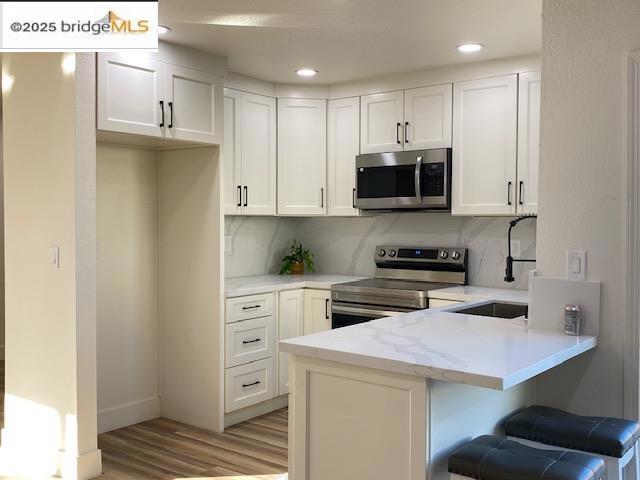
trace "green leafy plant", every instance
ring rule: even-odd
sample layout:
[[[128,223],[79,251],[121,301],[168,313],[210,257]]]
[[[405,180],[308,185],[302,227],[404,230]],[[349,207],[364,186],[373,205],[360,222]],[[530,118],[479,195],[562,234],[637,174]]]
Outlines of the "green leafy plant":
[[[308,272],[314,272],[315,268],[313,259],[313,255],[309,250],[304,248],[301,242],[294,239],[289,249],[289,254],[282,259],[282,266],[281,264],[280,274],[288,274],[295,270],[296,265],[305,264]]]

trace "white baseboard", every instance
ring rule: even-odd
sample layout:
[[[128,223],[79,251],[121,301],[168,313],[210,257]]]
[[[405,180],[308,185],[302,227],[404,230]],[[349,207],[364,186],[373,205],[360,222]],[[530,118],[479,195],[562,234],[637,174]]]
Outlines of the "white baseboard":
[[[63,451],[60,456],[60,471],[62,479],[79,480],[87,480],[94,479],[102,475],[102,464],[101,451],[97,449],[90,452],[87,452],[76,457],[67,456]]]
[[[224,427],[226,428],[230,426],[256,417],[282,408],[288,405],[288,395],[283,395],[278,397],[229,413],[225,414],[224,421]]]
[[[98,433],[103,433],[146,421],[160,416],[160,398],[157,396],[132,402],[122,405],[101,410],[98,413]]]

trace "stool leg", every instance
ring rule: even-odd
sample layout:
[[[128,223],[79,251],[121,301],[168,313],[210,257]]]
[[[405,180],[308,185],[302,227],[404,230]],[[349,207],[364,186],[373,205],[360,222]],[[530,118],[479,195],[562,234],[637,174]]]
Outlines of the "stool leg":
[[[624,480],[623,473],[623,469],[620,462],[618,458],[612,457],[601,457],[605,462],[606,472],[606,476],[607,480]]]
[[[639,480],[640,468],[640,447],[637,441],[634,447],[634,456],[629,463],[626,469],[626,480]]]

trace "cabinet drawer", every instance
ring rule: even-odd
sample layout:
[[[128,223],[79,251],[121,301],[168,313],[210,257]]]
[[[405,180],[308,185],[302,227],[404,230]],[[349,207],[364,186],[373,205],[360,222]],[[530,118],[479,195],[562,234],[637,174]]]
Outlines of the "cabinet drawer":
[[[275,343],[274,332],[274,316],[270,316],[231,323],[226,326],[226,368],[248,363],[257,360],[273,356]]]
[[[268,316],[273,314],[274,294],[271,293],[267,294],[261,294],[227,299],[226,304],[226,323],[230,323],[243,320]]]
[[[275,397],[274,366],[274,361],[272,357],[247,364],[227,369],[225,373],[225,412],[229,412],[268,400]]]

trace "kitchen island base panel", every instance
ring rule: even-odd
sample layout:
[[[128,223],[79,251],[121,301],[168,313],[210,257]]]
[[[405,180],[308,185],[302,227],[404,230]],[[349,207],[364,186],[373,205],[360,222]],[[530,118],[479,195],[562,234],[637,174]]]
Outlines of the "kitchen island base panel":
[[[505,417],[530,403],[531,389],[528,383],[503,391],[434,380],[344,364],[292,354],[290,361],[293,394],[290,399],[289,480],[381,480],[391,478],[402,480],[448,480],[447,456],[460,445],[474,437],[486,433],[501,434],[500,426]]]

